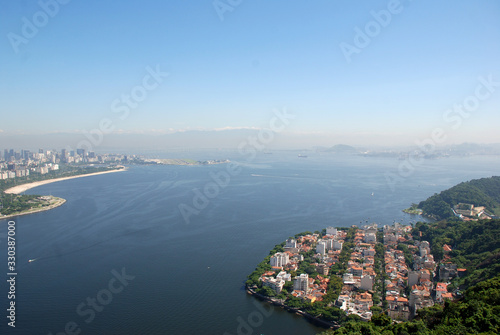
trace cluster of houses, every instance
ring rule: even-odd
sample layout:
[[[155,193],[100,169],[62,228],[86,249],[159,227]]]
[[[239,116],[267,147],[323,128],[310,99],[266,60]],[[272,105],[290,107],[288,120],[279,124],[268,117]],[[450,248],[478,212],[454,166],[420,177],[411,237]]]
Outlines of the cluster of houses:
[[[432,306],[436,303],[441,303],[446,299],[453,299],[453,295],[447,289],[448,284],[441,281],[448,281],[454,277],[463,275],[467,272],[448,262],[436,266],[429,242],[413,240],[410,226],[404,226],[397,223],[391,226],[383,226],[384,263],[385,281],[381,283],[385,289],[384,304],[377,299],[378,306],[386,306],[386,312],[394,320],[408,320],[414,317],[419,309]],[[271,270],[263,274],[260,278],[264,286],[268,286],[279,295],[288,281],[293,283],[293,296],[312,303],[322,300],[327,291],[329,280],[328,275],[331,268],[338,261],[347,233],[328,226],[325,236],[318,234],[310,234],[287,240],[282,252],[275,253],[270,259]],[[343,287],[335,304],[347,313],[357,315],[363,320],[370,320],[372,316],[373,295],[382,293],[376,291],[374,285],[377,274],[374,267],[376,254],[377,234],[379,230],[377,224],[370,224],[356,230],[354,237],[354,246],[350,255],[345,272],[342,277]],[[313,264],[318,275],[313,278],[306,273],[298,273],[299,265],[304,259],[304,253],[310,253],[314,249],[314,257],[318,262]],[[445,245],[443,249],[446,257],[451,250],[451,246]],[[441,282],[436,284],[432,281],[437,275]],[[293,279],[291,272],[298,274]],[[397,248],[401,244],[407,248]]]
[[[374,268],[375,252],[375,245],[377,242],[376,234],[378,229],[377,224],[365,225],[362,230],[357,229],[354,239],[354,247],[347,265],[347,270],[343,276],[343,287],[336,304],[348,314],[358,315],[362,320],[370,320],[372,316],[371,308],[373,305],[372,295],[373,291],[373,286],[376,275]]]
[[[294,239],[290,238],[285,242],[284,251],[274,254],[270,259],[270,263],[272,270],[264,273],[260,278],[263,285],[269,287],[274,290],[277,294],[281,293],[286,282],[293,282],[293,290],[291,293],[293,296],[312,303],[316,301],[321,301],[326,293],[329,280],[327,276],[332,265],[338,261],[346,233],[337,229],[332,227],[328,227],[324,236],[320,237],[320,234],[308,234]],[[310,278],[308,273],[302,273],[293,278],[289,272],[294,272],[298,270],[300,262],[304,261],[304,254],[309,252],[315,250],[315,258],[318,262],[311,264],[319,275]]]
[[[406,226],[402,226],[396,223],[392,226],[384,226],[384,242],[385,252],[384,256],[385,266],[385,272],[389,278],[386,281],[386,294],[385,298],[388,308],[388,315],[392,318],[398,320],[408,320],[413,316],[418,309],[432,306],[434,302],[431,296],[431,292],[433,288],[433,272],[436,266],[427,241],[417,241],[413,244],[406,244],[407,240],[405,236],[411,239],[410,231],[412,227]],[[400,243],[405,244],[413,257],[413,270],[408,268],[403,250],[398,250],[397,247]],[[410,296],[404,293],[410,291]]]
[[[453,300],[453,294],[447,290],[448,283],[439,282],[434,285],[433,279],[438,275],[439,281],[448,281],[454,277],[465,274],[467,269],[458,269],[456,265],[446,262],[438,267],[431,252],[430,242],[415,240],[411,243],[407,243],[405,236],[412,240],[410,232],[411,228],[396,224],[392,226],[384,226],[385,271],[389,278],[386,283],[386,300],[388,304],[388,315],[392,318],[398,320],[408,320],[414,317],[419,309],[432,306],[436,303],[442,303],[446,299]],[[399,243],[405,244],[412,255],[413,263],[409,270],[403,251],[395,249]],[[446,261],[447,255],[451,250],[451,246],[444,244],[443,249]],[[404,293],[409,291],[409,296]]]

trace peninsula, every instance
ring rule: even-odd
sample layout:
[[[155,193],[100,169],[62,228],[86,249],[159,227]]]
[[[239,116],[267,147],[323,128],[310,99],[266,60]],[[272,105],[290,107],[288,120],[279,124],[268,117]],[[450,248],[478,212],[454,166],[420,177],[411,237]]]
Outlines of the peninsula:
[[[428,322],[427,314],[439,319],[448,312],[456,316],[451,309],[462,302],[463,291],[485,280],[499,275],[498,267],[494,261],[500,251],[497,238],[500,227],[500,220],[481,220],[474,222],[462,222],[418,223],[414,226],[407,226],[396,223],[379,227],[375,223],[361,227],[341,228],[328,227],[322,231],[300,233],[274,247],[267,256],[248,277],[246,284],[247,293],[270,303],[307,318],[323,326],[337,331],[328,331],[324,334],[353,334],[364,333],[363,329],[378,329],[382,326],[396,334],[401,330],[410,329],[417,323],[422,327],[430,329],[441,325]],[[500,327],[496,324],[485,330],[498,331]],[[444,327],[451,327],[452,320],[443,321]],[[496,308],[496,303],[481,308]],[[444,304],[450,300],[455,304]],[[500,283],[497,278],[493,285]],[[365,332],[377,334],[381,332]]]
[[[40,186],[61,181],[122,171],[127,169],[122,165],[180,165],[184,166],[221,164],[230,163],[227,159],[223,160],[219,159],[201,160],[170,158],[166,159],[156,158],[147,158],[143,156],[135,155],[107,153],[101,154],[80,149],[73,151],[62,149],[61,151],[40,149],[36,152],[25,150],[17,152],[13,149],[4,149],[3,160],[0,155],[0,220],[19,215],[24,215],[52,209],[63,204],[66,200],[53,197],[43,197],[32,195],[21,195],[28,190]]]
[[[53,209],[62,205],[67,201],[64,199],[52,196],[26,195],[20,195],[30,189],[40,186],[61,181],[110,173],[124,171],[127,169],[122,166],[115,166],[111,169],[107,169],[102,167],[98,168],[81,168],[74,170],[57,173],[55,170],[52,174],[38,175],[29,176],[8,180],[2,180],[0,185],[3,190],[0,194],[0,220],[8,219],[17,216],[32,214]],[[63,174],[68,176],[56,178],[49,178]],[[17,185],[5,189],[7,185],[11,186],[14,181]],[[42,180],[30,182],[34,178]],[[99,172],[88,172],[97,170]]]

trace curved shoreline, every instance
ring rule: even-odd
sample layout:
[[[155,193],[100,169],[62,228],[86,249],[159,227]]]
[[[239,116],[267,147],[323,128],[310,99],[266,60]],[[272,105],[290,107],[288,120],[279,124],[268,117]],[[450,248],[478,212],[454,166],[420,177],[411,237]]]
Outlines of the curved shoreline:
[[[53,197],[59,200],[55,203],[51,205],[33,210],[28,210],[23,212],[1,216],[0,214],[0,221],[8,219],[19,216],[32,214],[47,211],[63,205],[66,201],[65,199],[61,198]]]
[[[33,188],[44,185],[56,182],[72,179],[85,177],[98,175],[117,172],[126,171],[126,167],[122,169],[112,170],[79,175],[50,179],[19,185],[10,188],[4,191],[4,193],[11,194],[19,194]]]
[[[252,288],[245,285],[246,291],[249,295],[254,295],[260,299],[260,300],[265,301],[275,306],[277,306],[290,312],[304,317],[315,322],[319,325],[332,329],[337,329],[341,327],[337,322],[333,321],[328,321],[314,316],[297,308],[295,308],[288,306],[283,303],[269,297],[262,295],[258,293]]]

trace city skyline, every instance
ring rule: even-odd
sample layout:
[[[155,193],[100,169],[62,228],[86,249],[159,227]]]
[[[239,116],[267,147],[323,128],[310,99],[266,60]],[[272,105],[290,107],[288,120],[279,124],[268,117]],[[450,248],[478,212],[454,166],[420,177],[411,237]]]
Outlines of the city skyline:
[[[272,145],[283,147],[307,147],[343,143],[351,145],[411,145],[434,138],[444,145],[467,142],[499,143],[500,103],[500,4],[487,0],[479,5],[467,2],[379,1],[366,3],[332,2],[236,2],[218,1],[195,4],[153,1],[139,5],[133,2],[88,4],[47,0],[3,4],[0,29],[3,38],[0,44],[3,112],[0,139],[6,148],[31,138],[37,140],[58,136],[68,146],[75,147],[89,134],[106,135],[95,146],[109,147],[119,136],[147,147],[151,135],[186,134],[192,137],[177,135],[191,145],[238,147],[238,138],[245,138],[246,134],[267,128],[276,111],[287,111],[295,117],[280,134]]]

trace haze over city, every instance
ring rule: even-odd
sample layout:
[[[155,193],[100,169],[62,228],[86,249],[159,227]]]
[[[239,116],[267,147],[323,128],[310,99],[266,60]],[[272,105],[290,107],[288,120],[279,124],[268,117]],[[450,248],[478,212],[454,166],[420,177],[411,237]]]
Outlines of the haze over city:
[[[286,109],[296,117],[283,133],[305,146],[344,143],[352,145],[414,144],[417,140],[431,137],[433,129],[442,128],[446,134],[445,144],[468,142],[491,143],[500,142],[498,108],[500,101],[500,26],[500,5],[497,1],[469,2],[394,1],[356,2],[349,1],[289,2],[241,1],[236,7],[213,2],[196,3],[152,1],[148,2],[92,3],[72,1],[66,4],[48,1],[44,7],[35,1],[2,3],[0,53],[3,65],[0,69],[2,109],[1,138],[8,146],[22,141],[22,135],[32,135],[42,141],[47,137],[37,135],[56,134],[73,145],[87,132],[98,129],[103,119],[110,120],[113,134],[166,134],[193,130],[214,131],[268,128],[275,109]],[[228,143],[224,136],[200,136],[193,132],[193,139],[201,138],[204,146],[216,147]],[[141,136],[134,136],[134,143],[141,143]]]

